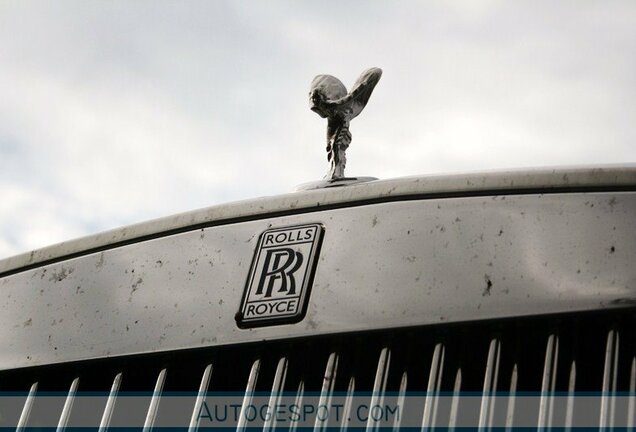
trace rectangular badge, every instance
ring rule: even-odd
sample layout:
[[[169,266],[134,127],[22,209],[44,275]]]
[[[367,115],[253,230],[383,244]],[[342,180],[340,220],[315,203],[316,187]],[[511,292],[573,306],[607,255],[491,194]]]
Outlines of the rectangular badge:
[[[320,223],[309,224],[280,228],[268,229],[261,234],[254,254],[240,308],[236,316],[237,325],[242,328],[296,322],[302,320],[306,312],[309,296],[318,259],[324,228]]]

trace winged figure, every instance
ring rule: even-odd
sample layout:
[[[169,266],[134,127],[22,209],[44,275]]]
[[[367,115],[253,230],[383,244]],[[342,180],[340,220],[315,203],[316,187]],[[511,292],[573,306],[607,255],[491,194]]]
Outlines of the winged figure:
[[[325,179],[332,181],[345,178],[344,171],[346,163],[346,157],[345,153],[351,141],[352,136],[349,130],[350,121],[358,115],[365,107],[373,90],[381,77],[383,71],[379,68],[370,68],[363,72],[358,79],[349,93],[340,80],[330,75],[318,75],[312,81],[309,96],[310,108],[322,117],[328,119],[327,132],[327,158],[331,165],[330,170]]]

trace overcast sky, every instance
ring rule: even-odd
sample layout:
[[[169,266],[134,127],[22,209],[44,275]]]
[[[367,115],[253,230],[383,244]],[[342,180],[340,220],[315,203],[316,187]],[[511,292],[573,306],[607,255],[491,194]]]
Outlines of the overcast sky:
[[[354,1],[47,1],[0,0],[0,258],[126,224],[235,200],[289,192],[299,183],[320,179],[327,172],[324,137],[326,122],[308,109],[307,93],[312,77],[323,72],[337,76],[349,88],[362,70],[375,65],[385,72],[364,112],[352,122],[353,141],[348,153],[347,174],[385,178],[419,174],[545,166],[636,162],[636,3],[632,1],[468,1],[464,2]]]

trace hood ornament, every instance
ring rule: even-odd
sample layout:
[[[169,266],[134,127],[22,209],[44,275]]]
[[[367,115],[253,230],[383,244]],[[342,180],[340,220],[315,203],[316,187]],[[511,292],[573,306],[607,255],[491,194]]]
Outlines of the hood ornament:
[[[347,178],[344,173],[346,162],[346,151],[352,138],[349,128],[350,121],[361,113],[368,101],[375,87],[382,75],[382,70],[378,68],[370,68],[363,72],[354,85],[351,91],[347,93],[346,88],[340,80],[330,75],[318,75],[312,81],[309,96],[310,108],[323,118],[327,118],[327,158],[331,165],[330,169],[323,182],[304,185],[300,186],[303,189],[311,189],[321,187],[336,186],[335,181],[339,185],[375,180],[375,178]]]

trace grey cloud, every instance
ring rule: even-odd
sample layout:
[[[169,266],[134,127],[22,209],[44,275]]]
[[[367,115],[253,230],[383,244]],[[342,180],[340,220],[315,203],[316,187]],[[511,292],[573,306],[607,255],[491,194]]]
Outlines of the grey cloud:
[[[595,3],[470,1],[464,2],[367,1],[275,2],[13,2],[0,5],[0,193],[13,196],[0,209],[0,256],[124,224],[231,200],[291,191],[296,184],[320,178],[326,170],[324,150],[324,121],[306,108],[310,78],[319,73],[333,73],[350,86],[364,68],[378,65],[386,71],[365,112],[353,122],[348,173],[382,177],[507,167],[634,162],[636,99],[636,6],[632,1]]]

